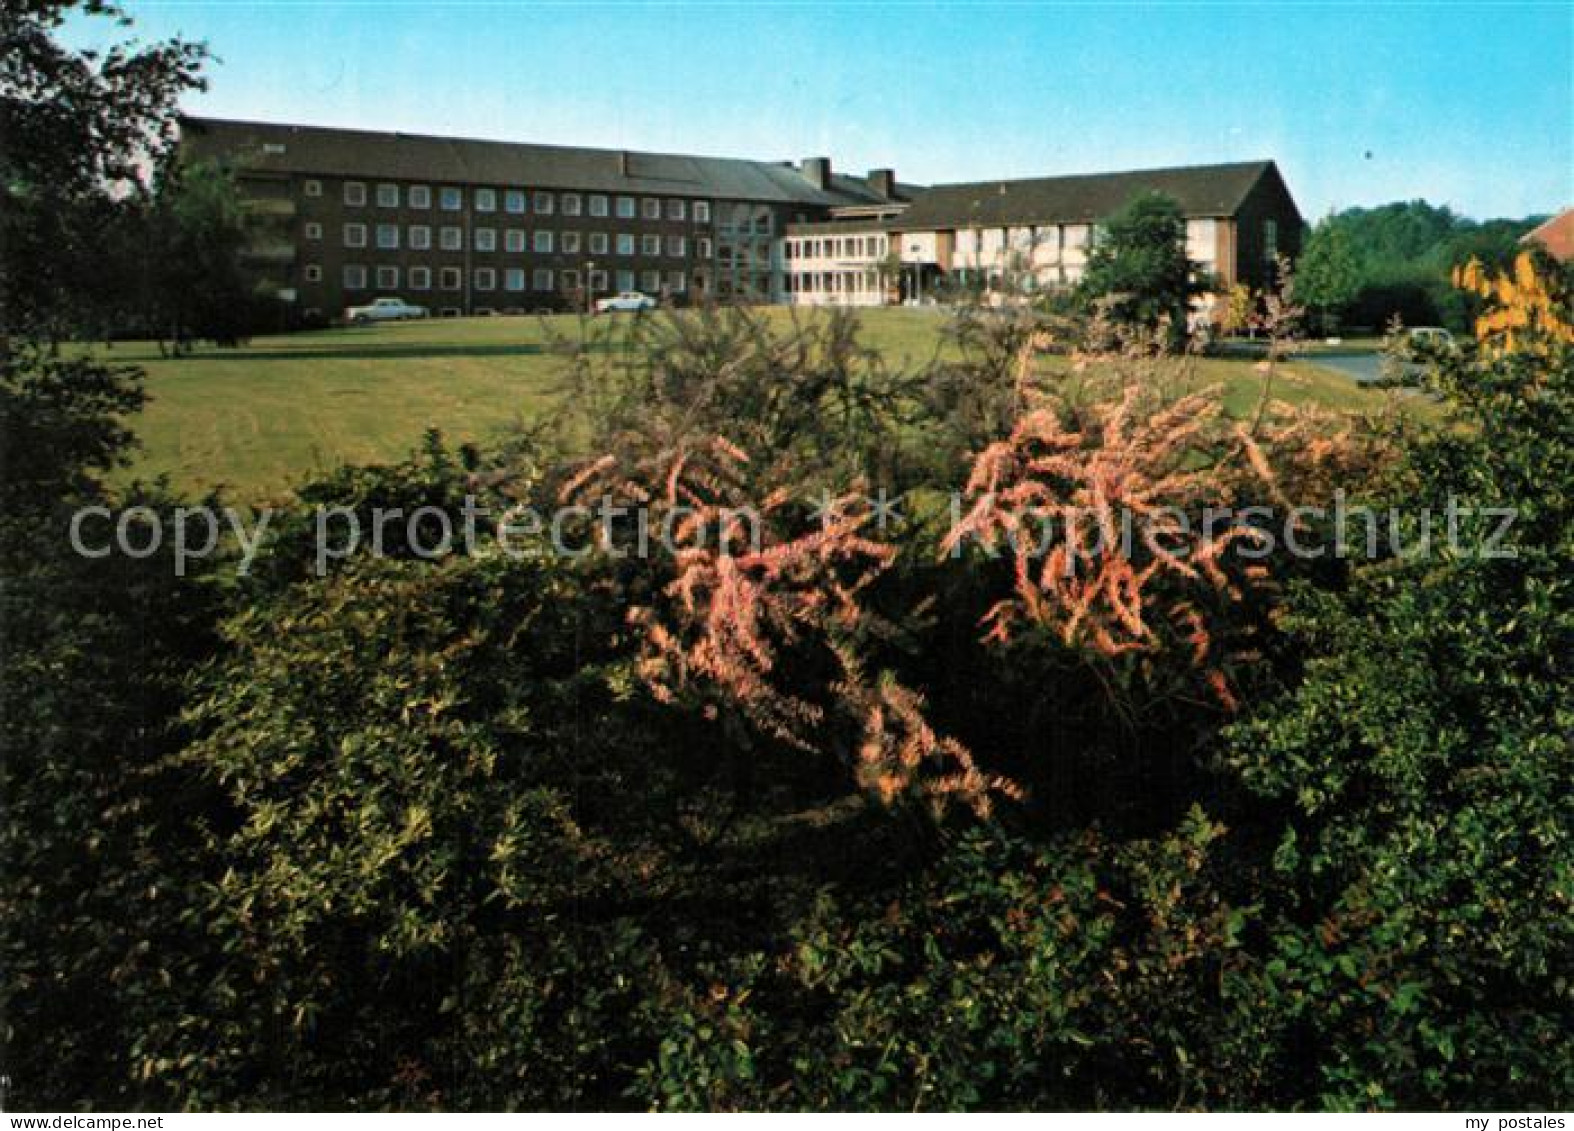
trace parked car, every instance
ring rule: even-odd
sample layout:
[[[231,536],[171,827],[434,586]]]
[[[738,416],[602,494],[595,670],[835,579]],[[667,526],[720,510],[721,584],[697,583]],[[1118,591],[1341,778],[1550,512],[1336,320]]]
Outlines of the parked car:
[[[425,318],[430,314],[426,307],[410,304],[398,297],[379,297],[370,304],[346,308],[345,319],[352,324],[364,324],[383,321],[398,321]]]
[[[657,304],[654,298],[637,291],[627,291],[595,301],[595,309],[596,313],[639,312],[654,309]]]
[[[1420,347],[1448,348],[1454,344],[1454,336],[1448,329],[1440,327],[1415,327],[1408,330],[1407,346],[1413,349]]]

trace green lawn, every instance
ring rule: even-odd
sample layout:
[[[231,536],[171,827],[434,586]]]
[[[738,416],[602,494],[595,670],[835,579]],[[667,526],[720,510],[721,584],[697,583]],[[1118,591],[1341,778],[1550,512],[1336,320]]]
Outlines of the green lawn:
[[[559,365],[547,345],[549,334],[575,335],[578,319],[572,316],[445,320],[263,337],[236,351],[205,348],[181,360],[162,359],[150,343],[119,343],[106,357],[145,368],[149,404],[134,426],[144,446],[130,474],[147,477],[166,473],[175,487],[188,492],[218,486],[240,501],[260,502],[282,495],[294,484],[341,463],[386,461],[407,454],[428,427],[439,427],[451,440],[486,440],[515,422],[531,419],[553,402]],[[864,340],[895,366],[929,361],[939,346],[944,314],[933,310],[882,309],[863,312]],[[1283,370],[1276,392],[1286,399],[1350,408],[1376,404],[1379,395],[1359,388],[1348,378],[1303,362]],[[1250,362],[1211,359],[1201,362],[1203,380],[1223,382],[1231,411],[1246,411],[1261,383]],[[793,312],[773,307],[767,315],[786,324]]]

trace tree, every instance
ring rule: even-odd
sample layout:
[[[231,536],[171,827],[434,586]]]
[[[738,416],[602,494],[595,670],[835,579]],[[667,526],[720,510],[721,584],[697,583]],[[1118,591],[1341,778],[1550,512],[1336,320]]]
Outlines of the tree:
[[[1155,332],[1163,326],[1169,344],[1176,347],[1185,337],[1190,299],[1201,290],[1195,279],[1197,267],[1185,254],[1185,219],[1176,201],[1158,192],[1137,195],[1103,223],[1103,234],[1094,247],[1079,291],[1086,301],[1105,300],[1109,315],[1117,322]]]
[[[1350,245],[1345,229],[1330,217],[1315,228],[1308,239],[1298,266],[1299,296],[1319,322],[1324,333],[1331,333],[1336,328],[1345,309],[1356,297],[1360,284],[1359,265]]]
[[[252,281],[239,258],[249,239],[248,222],[231,172],[215,162],[172,165],[163,173],[143,215],[142,231],[146,317],[150,328],[178,355],[189,350],[193,339],[205,338],[223,345],[237,345],[256,321],[259,299]]]
[[[108,221],[145,180],[147,168],[174,145],[177,101],[184,92],[204,86],[199,72],[208,52],[202,45],[176,39],[150,45],[120,43],[101,51],[72,51],[54,37],[73,9],[127,27],[131,22],[116,5],[103,1],[21,0],[0,7],[0,191],[5,195],[0,217],[0,328],[8,333],[39,332],[55,340],[92,317],[88,305],[101,264],[99,237]]]

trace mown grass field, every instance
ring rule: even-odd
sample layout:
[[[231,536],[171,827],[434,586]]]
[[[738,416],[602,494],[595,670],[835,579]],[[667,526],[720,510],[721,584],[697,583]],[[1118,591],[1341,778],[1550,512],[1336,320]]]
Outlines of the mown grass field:
[[[179,360],[161,358],[152,343],[120,343],[106,353],[107,359],[138,364],[147,372],[148,406],[133,425],[143,445],[128,475],[146,478],[166,474],[174,487],[187,492],[218,488],[239,502],[261,502],[283,495],[294,485],[342,463],[387,461],[405,455],[431,426],[453,440],[487,441],[512,425],[539,418],[559,397],[561,363],[548,344],[552,335],[578,336],[577,316],[448,320],[331,330],[255,339],[240,350],[205,348]],[[894,365],[920,366],[945,348],[941,311],[892,309],[862,312],[863,340]],[[1349,377],[1299,361],[1282,369],[1275,393],[1287,400],[1350,408],[1375,406],[1381,394],[1360,388]],[[1230,410],[1244,413],[1255,401],[1262,380],[1248,360],[1206,359],[1200,363],[1200,380],[1224,384]],[[771,307],[765,315],[786,324],[793,312]]]

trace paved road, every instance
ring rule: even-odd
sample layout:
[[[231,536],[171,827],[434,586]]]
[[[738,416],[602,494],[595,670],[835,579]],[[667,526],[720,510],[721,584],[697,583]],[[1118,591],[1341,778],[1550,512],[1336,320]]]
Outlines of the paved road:
[[[1322,352],[1306,355],[1304,361],[1350,375],[1359,382],[1366,383],[1378,380],[1382,375],[1382,356],[1373,351],[1352,351]]]

